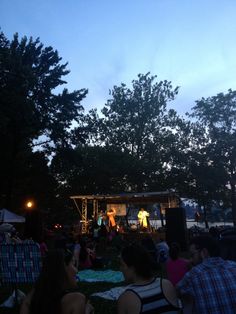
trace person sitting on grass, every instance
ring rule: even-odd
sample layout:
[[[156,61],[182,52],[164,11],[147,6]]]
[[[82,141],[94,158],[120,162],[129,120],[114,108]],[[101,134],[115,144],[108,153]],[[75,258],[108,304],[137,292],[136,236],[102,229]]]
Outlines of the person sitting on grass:
[[[127,282],[131,283],[120,296],[118,299],[118,314],[132,313],[133,314],[144,313],[148,314],[155,313],[179,313],[180,309],[175,290],[170,281],[154,277],[152,269],[153,264],[152,259],[147,251],[144,247],[133,244],[124,248],[121,253],[120,268]]]
[[[79,266],[79,259],[81,247],[80,242],[80,237],[78,234],[76,241],[75,246],[74,244],[73,252],[75,264],[75,267],[78,268]]]
[[[76,276],[77,270],[73,263],[72,253],[68,251],[65,254],[63,250],[55,250],[48,252],[44,259],[42,270],[33,289],[25,298],[21,307],[20,314],[51,314],[55,313],[66,314],[84,314],[93,313],[93,307],[88,303],[86,303],[86,299],[84,295],[78,291]]]
[[[157,258],[157,262],[161,264],[165,264],[168,259],[169,255],[169,247],[167,243],[164,239],[160,238],[155,245],[156,249]]]
[[[199,314],[207,314],[211,313],[216,314],[232,314],[236,313],[236,264],[234,261],[224,260],[220,257],[220,249],[218,240],[208,235],[202,235],[191,239],[189,250],[190,251],[194,266],[190,271],[185,274],[181,281],[177,284],[176,288],[186,307],[194,313]]]
[[[79,268],[84,269],[88,269],[93,267],[94,261],[96,258],[96,256],[95,249],[89,248],[89,247],[88,243],[86,239],[81,239],[80,245],[81,245],[79,256]]]
[[[174,242],[175,243],[171,243],[169,251],[169,258],[167,261],[166,266],[167,276],[174,286],[180,281],[188,270],[190,270],[190,262],[187,260],[179,257],[180,251],[180,246],[179,244]]]

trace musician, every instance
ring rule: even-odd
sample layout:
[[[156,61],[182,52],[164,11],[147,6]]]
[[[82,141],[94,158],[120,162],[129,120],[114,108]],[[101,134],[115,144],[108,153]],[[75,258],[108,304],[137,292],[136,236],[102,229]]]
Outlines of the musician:
[[[148,212],[143,209],[145,208],[141,208],[139,212],[138,213],[138,218],[141,230],[142,229],[147,229],[149,226],[149,219],[148,221],[149,214]]]
[[[99,227],[103,224],[104,224],[104,212],[101,210],[98,215],[97,222],[97,223]]]
[[[109,221],[108,220],[108,225],[110,230],[115,228],[116,227],[116,223],[115,219],[116,211],[114,208],[110,208],[107,212],[107,216]]]

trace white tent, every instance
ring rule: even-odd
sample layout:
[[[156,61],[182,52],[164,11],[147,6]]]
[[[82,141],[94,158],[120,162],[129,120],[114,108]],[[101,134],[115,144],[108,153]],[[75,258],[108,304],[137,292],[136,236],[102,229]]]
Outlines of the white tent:
[[[3,222],[12,223],[23,223],[25,222],[25,218],[21,216],[17,215],[14,213],[6,209],[2,209],[1,211],[0,209],[0,223],[5,223]]]
[[[8,223],[3,223],[1,224],[0,225],[0,233],[3,232],[11,232],[15,231],[15,229],[13,225]]]

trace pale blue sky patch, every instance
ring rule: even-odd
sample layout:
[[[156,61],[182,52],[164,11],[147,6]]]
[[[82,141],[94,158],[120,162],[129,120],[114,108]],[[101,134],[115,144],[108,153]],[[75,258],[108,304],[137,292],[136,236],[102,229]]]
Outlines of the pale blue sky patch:
[[[89,93],[83,104],[86,110],[96,107],[101,108],[110,97],[109,90],[123,82],[130,86],[132,80],[137,78],[137,74],[150,72],[161,80],[171,80],[173,85],[181,87],[176,100],[170,104],[180,113],[184,113],[194,106],[194,101],[203,97],[213,96],[220,92],[226,92],[229,88],[236,89],[236,0],[230,0],[219,1],[213,0],[87,0],[17,0],[13,1],[0,0],[0,27],[7,37],[11,40],[14,33],[18,32],[20,36],[28,36],[39,37],[45,46],[49,45],[58,50],[64,62],[69,62],[68,68],[72,71],[67,78],[69,90],[88,88]]]

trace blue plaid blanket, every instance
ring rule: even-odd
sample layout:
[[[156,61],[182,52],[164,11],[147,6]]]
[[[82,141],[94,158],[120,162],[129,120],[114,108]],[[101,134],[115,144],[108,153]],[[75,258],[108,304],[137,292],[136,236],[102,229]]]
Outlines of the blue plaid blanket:
[[[12,283],[31,283],[35,282],[39,275],[41,268],[41,254],[39,246],[37,243],[19,243],[15,244],[0,244],[0,279],[3,284]]]

